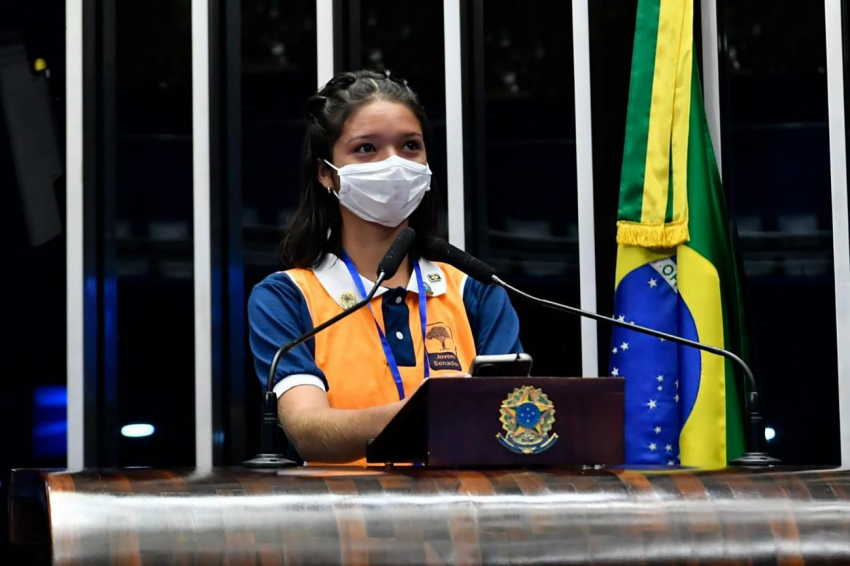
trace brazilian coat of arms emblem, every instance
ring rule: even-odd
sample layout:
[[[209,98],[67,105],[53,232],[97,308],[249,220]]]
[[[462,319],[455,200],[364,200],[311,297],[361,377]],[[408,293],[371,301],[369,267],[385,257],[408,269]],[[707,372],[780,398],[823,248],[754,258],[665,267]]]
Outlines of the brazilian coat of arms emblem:
[[[547,450],[554,445],[558,438],[556,433],[549,434],[555,421],[555,410],[554,405],[543,391],[532,386],[523,386],[514,390],[501,404],[500,421],[505,434],[496,434],[497,440],[506,448],[516,453],[523,454],[538,454]]]

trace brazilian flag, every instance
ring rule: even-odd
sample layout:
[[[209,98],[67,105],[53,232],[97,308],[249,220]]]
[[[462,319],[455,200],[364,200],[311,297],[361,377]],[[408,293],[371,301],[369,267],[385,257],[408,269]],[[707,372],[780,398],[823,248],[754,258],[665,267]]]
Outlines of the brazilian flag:
[[[733,351],[748,357],[739,278],[720,179],[706,120],[693,40],[693,0],[639,0],[635,35],[618,215],[615,317]],[[612,336],[610,374],[625,377],[626,413],[626,463],[721,467],[744,451],[742,416],[734,368],[724,358],[617,327]]]

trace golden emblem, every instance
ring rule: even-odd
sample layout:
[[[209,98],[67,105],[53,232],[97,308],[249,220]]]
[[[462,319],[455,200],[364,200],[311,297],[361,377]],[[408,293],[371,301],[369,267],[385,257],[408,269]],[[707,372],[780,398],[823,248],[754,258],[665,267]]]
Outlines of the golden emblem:
[[[512,451],[521,454],[538,454],[550,448],[559,437],[556,433],[548,435],[555,421],[555,409],[553,404],[542,390],[529,386],[525,386],[515,389],[501,404],[500,419],[505,435],[496,434],[496,438],[503,446]]]
[[[351,308],[357,303],[357,299],[353,292],[349,291],[342,292],[340,299],[340,303],[346,310]]]

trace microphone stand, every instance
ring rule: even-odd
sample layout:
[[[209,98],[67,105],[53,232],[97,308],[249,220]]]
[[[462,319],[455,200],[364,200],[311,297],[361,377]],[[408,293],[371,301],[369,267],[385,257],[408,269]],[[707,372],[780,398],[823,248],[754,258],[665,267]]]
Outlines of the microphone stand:
[[[387,277],[387,272],[382,269],[379,273],[376,281],[365,298],[348,309],[326,321],[295,340],[284,345],[276,352],[269,370],[263,404],[260,452],[252,459],[244,462],[244,466],[251,468],[272,469],[293,466],[297,464],[276,451],[278,426],[277,397],[274,391],[274,379],[279,361],[285,354],[313,337],[318,333],[369,304],[382,283]]]
[[[490,277],[492,282],[525,299],[552,309],[605,322],[624,328],[667,340],[718,355],[730,360],[743,370],[750,390],[749,397],[745,396],[745,410],[748,414],[747,424],[748,438],[744,455],[730,462],[734,466],[746,466],[761,467],[779,464],[780,460],[770,457],[764,448],[764,434],[763,421],[759,408],[760,404],[757,385],[752,372],[746,363],[738,356],[726,350],[634,324],[536,297],[522,291],[508,284],[492,273]]]

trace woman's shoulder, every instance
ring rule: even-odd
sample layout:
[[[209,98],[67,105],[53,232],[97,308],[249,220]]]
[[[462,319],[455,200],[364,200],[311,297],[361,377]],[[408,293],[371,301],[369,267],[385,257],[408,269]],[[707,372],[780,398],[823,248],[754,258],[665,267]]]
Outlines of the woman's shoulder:
[[[255,285],[252,291],[249,301],[264,300],[274,297],[282,298],[302,295],[303,280],[305,276],[312,272],[310,269],[300,268],[294,268],[275,272],[268,275]]]
[[[423,272],[429,271],[430,266],[432,272],[436,273],[439,277],[443,278],[448,282],[460,283],[466,276],[466,274],[453,266],[447,263],[436,261],[432,261],[424,257],[420,263],[423,269]]]
[[[467,274],[459,269],[447,263],[436,261],[426,260],[426,263],[433,266],[438,273],[438,276],[444,279],[447,290],[457,292],[464,296],[468,295],[471,291],[476,292],[482,285]]]
[[[502,303],[510,304],[506,291],[500,286],[483,283],[459,269],[449,264],[441,262],[428,262],[438,267],[445,280],[447,290],[456,292],[461,296],[468,310],[476,312],[480,309],[493,308],[501,308]]]

